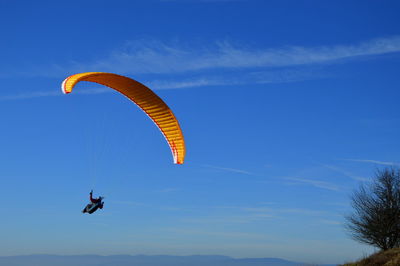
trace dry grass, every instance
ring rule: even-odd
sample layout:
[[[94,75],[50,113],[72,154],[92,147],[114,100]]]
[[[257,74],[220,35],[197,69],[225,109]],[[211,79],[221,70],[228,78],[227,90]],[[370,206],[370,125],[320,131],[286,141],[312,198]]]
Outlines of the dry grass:
[[[343,264],[343,266],[400,266],[400,248],[396,248],[385,251],[378,252],[372,255],[357,262]]]

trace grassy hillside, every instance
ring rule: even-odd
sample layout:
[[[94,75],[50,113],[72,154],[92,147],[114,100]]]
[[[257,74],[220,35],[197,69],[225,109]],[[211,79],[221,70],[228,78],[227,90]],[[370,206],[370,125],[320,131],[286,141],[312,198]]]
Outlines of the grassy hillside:
[[[399,266],[400,264],[400,248],[396,248],[385,251],[378,252],[368,257],[356,262],[343,264],[343,266]]]

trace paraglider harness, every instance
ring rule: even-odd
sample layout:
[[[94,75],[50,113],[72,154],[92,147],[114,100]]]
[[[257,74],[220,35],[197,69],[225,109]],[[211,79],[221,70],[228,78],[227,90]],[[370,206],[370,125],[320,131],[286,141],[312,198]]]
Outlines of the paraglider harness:
[[[104,203],[102,200],[105,198],[100,196],[98,197],[100,198],[94,198],[92,197],[93,191],[93,189],[90,193],[90,199],[91,203],[87,204],[87,205],[82,211],[82,213],[87,213],[91,214],[95,212],[98,209],[102,209],[104,205]]]

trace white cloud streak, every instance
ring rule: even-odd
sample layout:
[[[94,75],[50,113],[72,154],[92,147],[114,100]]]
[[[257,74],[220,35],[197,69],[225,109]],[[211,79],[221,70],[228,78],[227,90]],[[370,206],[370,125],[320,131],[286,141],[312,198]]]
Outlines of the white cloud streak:
[[[221,206],[213,208],[219,209],[218,215],[214,215],[206,214],[208,215],[186,218],[184,220],[185,222],[200,223],[205,223],[209,224],[214,223],[222,223],[226,224],[231,223],[251,223],[259,221],[269,221],[277,219],[282,220],[289,216],[291,217],[291,219],[295,216],[299,216],[318,217],[325,220],[331,220],[332,218],[337,216],[337,214],[330,212],[326,211],[309,209],[299,208],[284,208],[280,207],[270,208],[254,206],[253,207],[237,206]]]
[[[108,71],[127,74],[148,73],[179,73],[183,72],[216,69],[238,69],[266,67],[281,67],[328,63],[332,63],[339,60],[365,56],[378,55],[396,52],[400,52],[400,36],[395,36],[391,37],[375,39],[367,41],[354,45],[341,45],[314,47],[290,46],[279,48],[274,48],[256,49],[239,47],[227,42],[218,42],[215,47],[199,48],[183,48],[178,45],[169,45],[161,42],[153,41],[147,41],[131,42],[122,50],[113,52],[108,58],[89,64],[75,64],[72,68],[84,70],[91,69],[91,71]]]
[[[123,205],[137,206],[139,207],[148,206],[148,205],[143,203],[131,201],[127,201],[115,200],[109,200],[107,201],[114,204]]]
[[[89,63],[75,62],[46,67],[45,71],[38,68],[13,74],[21,76],[65,76],[70,73],[93,71],[111,72],[128,75],[143,74],[168,74],[173,80],[151,80],[145,84],[156,90],[161,89],[176,89],[209,86],[225,86],[293,82],[324,77],[323,75],[304,69],[304,66],[332,63],[346,59],[352,59],[369,56],[400,52],[400,35],[391,37],[374,39],[353,45],[338,45],[314,47],[291,46],[258,49],[243,47],[227,42],[217,42],[213,47],[192,47],[188,48],[178,44],[171,45],[157,41],[138,41],[130,42],[123,48],[113,52],[106,58]],[[7,95],[0,97],[0,101],[56,96],[61,95],[56,91],[30,92],[12,95]],[[82,90],[76,93],[85,94],[96,94],[110,92],[105,88],[97,88],[90,90]],[[184,80],[176,75],[188,72],[196,72],[197,76]],[[203,71],[213,71],[213,75],[207,74]],[[299,68],[303,65],[302,69],[293,70],[293,66]],[[223,72],[228,69],[231,73]],[[198,76],[200,72],[204,76]],[[257,73],[253,69],[258,69]]]
[[[221,223],[225,224],[230,223],[251,223],[262,220],[269,220],[279,218],[270,208],[256,207],[243,207],[225,206],[213,207],[218,210],[218,214],[209,214],[209,211],[202,216],[198,216],[183,219],[187,222],[212,224],[213,223]]]
[[[205,76],[196,78],[180,80],[179,79],[171,80],[153,80],[142,83],[156,91],[159,90],[184,89],[191,88],[213,86],[228,86],[252,84],[264,84],[275,83],[292,82],[314,78],[317,76],[308,71],[293,70],[291,71],[261,71],[244,74],[239,78],[224,76],[226,77]],[[20,100],[43,97],[49,97],[62,96],[63,94],[60,89],[55,89],[52,91],[41,91],[21,93],[0,96],[0,101],[15,100]],[[73,94],[87,95],[91,95],[107,93],[111,93],[114,91],[104,87],[105,88],[91,88],[73,91]]]
[[[0,96],[0,101],[17,100],[21,100],[34,98],[45,97],[52,97],[61,96],[65,95],[61,92],[61,89],[56,89],[52,91],[40,91],[23,93],[19,93],[17,94]],[[76,94],[80,94],[85,95],[100,94],[109,92],[113,91],[108,88],[94,88],[92,89],[80,90],[76,92],[73,93]]]
[[[364,163],[368,163],[381,165],[392,166],[400,166],[400,163],[396,162],[379,161],[377,160],[359,159],[342,159],[340,160],[346,161],[359,162]]]
[[[335,225],[342,226],[343,224],[344,223],[339,221],[333,220],[323,219],[318,221],[322,222],[320,223],[331,225]]]
[[[215,231],[197,230],[193,230],[177,228],[171,228],[166,230],[172,231],[176,233],[190,235],[198,235],[202,236],[206,235],[213,236],[221,237],[236,238],[243,238],[260,239],[264,239],[267,237],[264,235],[254,233],[236,232],[232,232],[228,231],[228,232]]]
[[[159,190],[156,192],[165,193],[170,193],[179,191],[182,189],[176,188],[166,188]]]
[[[257,174],[244,170],[233,168],[221,167],[217,166],[205,165],[201,165],[204,167],[219,170],[227,172],[242,174],[247,175],[253,176],[257,176]]]
[[[173,2],[190,3],[210,3],[227,2],[236,2],[247,1],[245,0],[159,0],[162,2]]]
[[[177,89],[198,87],[211,86],[233,86],[238,85],[261,84],[271,84],[293,82],[326,77],[326,74],[316,73],[312,71],[302,70],[281,70],[277,71],[261,71],[245,73],[241,73],[238,77],[232,74],[228,75],[211,76],[205,75],[201,77],[183,80],[176,79],[171,81],[165,80],[156,80],[145,83],[148,86],[156,90],[163,89]]]
[[[341,174],[354,180],[361,181],[365,181],[370,180],[367,178],[358,176],[354,174],[337,167],[329,165],[323,164],[319,164],[322,166],[328,169],[332,170]]]
[[[43,92],[38,92],[20,93],[18,94],[1,96],[0,99],[0,101],[14,100],[18,100],[34,98],[43,97],[47,97],[58,96],[62,95],[62,92],[60,91],[41,91]]]
[[[291,181],[293,181],[288,184],[293,185],[305,184],[310,185],[315,187],[329,190],[334,191],[339,191],[341,190],[340,187],[334,184],[327,182],[309,179],[308,179],[289,177],[284,179]]]

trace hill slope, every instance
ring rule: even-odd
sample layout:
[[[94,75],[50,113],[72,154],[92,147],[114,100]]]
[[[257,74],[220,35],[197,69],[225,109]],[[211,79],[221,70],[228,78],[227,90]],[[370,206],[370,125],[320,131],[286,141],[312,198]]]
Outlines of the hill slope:
[[[343,266],[396,266],[400,265],[400,248],[395,248],[386,251],[382,251],[375,253],[368,257],[356,262],[352,263],[343,264]]]

